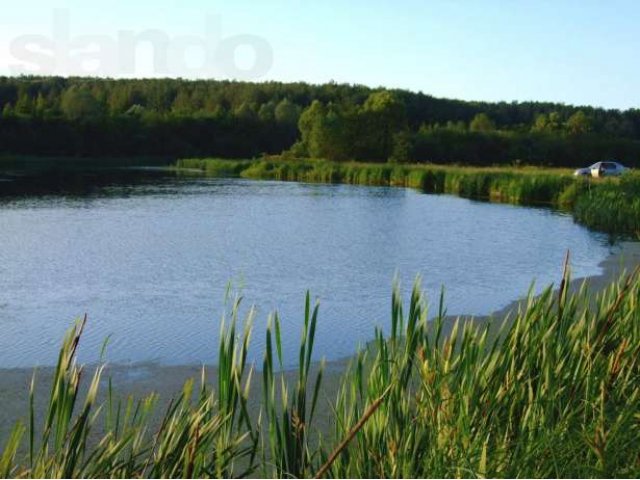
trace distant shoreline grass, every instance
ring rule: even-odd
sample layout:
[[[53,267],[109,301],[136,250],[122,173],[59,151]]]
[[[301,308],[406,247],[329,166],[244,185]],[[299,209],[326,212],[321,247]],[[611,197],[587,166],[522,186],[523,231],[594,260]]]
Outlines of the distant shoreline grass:
[[[278,314],[269,319],[262,372],[262,399],[256,412],[248,410],[254,368],[245,361],[251,344],[251,317],[238,332],[238,301],[221,327],[217,381],[213,386],[186,381],[182,394],[170,402],[158,427],[152,427],[151,417],[157,406],[157,395],[122,402],[114,401],[110,381],[106,402],[97,401],[104,367],[98,366],[81,394],[82,367],[77,365],[76,353],[85,323],[81,321],[65,336],[42,424],[33,409],[36,383],[32,383],[27,422],[16,424],[0,456],[0,477],[88,478],[93,477],[163,478],[238,477],[253,475],[276,478],[346,478],[519,477],[540,478],[637,477],[640,473],[640,322],[638,270],[613,282],[595,298],[585,287],[572,293],[567,273],[556,293],[549,286],[539,298],[531,297],[495,340],[491,340],[486,327],[460,321],[448,334],[443,333],[444,305],[429,325],[427,306],[419,284],[415,283],[409,304],[404,306],[400,290],[396,285],[391,298],[390,336],[376,328],[373,347],[357,354],[342,378],[337,396],[325,407],[332,415],[333,434],[322,436],[314,420],[323,383],[322,366],[315,375],[310,368],[319,309],[306,296],[296,382],[286,382],[277,369],[283,363]]]
[[[295,181],[313,183],[339,183],[361,185],[395,186],[414,188],[426,193],[451,194],[466,198],[521,205],[545,205],[571,213],[576,221],[590,228],[612,235],[636,238],[640,237],[640,174],[630,173],[619,179],[595,179],[575,178],[571,169],[528,167],[474,167],[419,164],[366,163],[356,162],[332,162],[321,160],[284,159],[279,157],[266,157],[254,160],[231,160],[210,158],[200,159],[179,159],[175,165],[175,169],[198,171],[211,176],[229,176],[263,180]]]

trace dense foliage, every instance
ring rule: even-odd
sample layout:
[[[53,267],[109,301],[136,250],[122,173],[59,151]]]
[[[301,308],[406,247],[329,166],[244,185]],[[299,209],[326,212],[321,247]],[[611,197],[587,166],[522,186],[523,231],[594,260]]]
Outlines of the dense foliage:
[[[623,111],[536,102],[489,103],[439,99],[422,93],[342,84],[309,85],[304,83],[201,81],[163,79],[125,80],[45,77],[0,78],[0,151],[4,153],[48,155],[128,155],[253,157],[263,153],[276,154],[289,149],[294,156],[308,156],[332,160],[409,161],[484,165],[517,162],[545,165],[581,165],[612,157],[634,166],[640,158],[640,109]]]
[[[623,232],[633,236],[637,239],[640,238],[640,179],[637,175],[624,175],[619,181],[599,183],[598,188],[582,189],[582,194],[575,195],[574,216],[579,222],[602,231],[610,233],[618,233]]]
[[[540,298],[530,300],[501,331],[469,322],[446,323],[442,299],[435,320],[429,324],[426,301],[416,284],[408,310],[404,310],[401,293],[396,287],[392,296],[390,337],[376,329],[374,344],[356,356],[342,379],[336,398],[319,395],[323,388],[322,366],[314,376],[310,363],[318,314],[307,294],[297,377],[291,383],[278,370],[282,364],[279,321],[276,314],[267,329],[262,377],[262,401],[254,412],[247,408],[254,391],[247,359],[251,329],[249,319],[242,335],[236,335],[237,307],[230,323],[222,325],[217,382],[194,389],[193,381],[187,382],[181,395],[170,403],[163,418],[156,425],[151,418],[157,402],[157,395],[124,404],[116,402],[110,387],[106,402],[98,401],[103,367],[97,367],[82,401],[81,372],[75,358],[83,324],[79,324],[65,339],[52,384],[48,410],[42,418],[33,410],[36,383],[32,383],[29,422],[16,425],[0,457],[0,477],[132,478],[229,477],[252,475],[280,478],[336,477],[341,478],[459,478],[638,477],[640,471],[640,311],[637,307],[640,289],[637,270],[625,280],[615,282],[595,298],[586,288],[572,294],[565,275],[557,295],[549,287]],[[319,408],[328,411],[331,432],[320,430],[313,419]]]

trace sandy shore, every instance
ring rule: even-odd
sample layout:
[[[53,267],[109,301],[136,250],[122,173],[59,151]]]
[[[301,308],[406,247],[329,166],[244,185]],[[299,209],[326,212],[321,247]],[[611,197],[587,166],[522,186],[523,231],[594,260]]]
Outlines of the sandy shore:
[[[105,375],[105,388],[107,378],[111,378],[114,390],[121,396],[132,395],[138,398],[156,391],[161,397],[160,406],[180,391],[186,379],[191,378],[199,379],[202,367],[197,365],[179,366],[165,366],[149,363],[140,363],[131,365],[109,365]],[[0,451],[13,423],[20,418],[25,419],[28,411],[28,395],[33,369],[21,368],[17,369],[0,369],[0,403],[3,407],[0,411]],[[612,247],[612,254],[600,264],[602,274],[586,278],[571,280],[570,289],[577,289],[586,281],[591,292],[595,293],[602,290],[613,280],[619,278],[623,271],[630,271],[640,264],[640,242],[621,242]],[[325,401],[334,399],[342,373],[350,358],[327,363],[322,395]],[[53,367],[37,369],[36,411],[42,412],[46,405]],[[509,313],[517,311],[525,299],[520,299],[486,317],[468,317],[479,323],[490,322],[498,326]],[[255,381],[252,389],[254,402],[258,403],[261,398],[261,381]],[[208,382],[216,382],[216,368],[210,366],[205,369]],[[328,424],[329,419],[322,416],[329,414],[328,409],[320,408],[318,422]],[[451,318],[447,322],[446,331],[451,327],[455,319]],[[289,378],[294,378],[295,372],[285,372]],[[93,371],[92,367],[87,366],[88,373]]]
[[[624,273],[631,273],[640,263],[640,242],[622,241],[611,246],[611,254],[599,264],[600,274],[587,277],[572,279],[568,286],[568,291],[575,292],[585,284],[593,297],[610,285],[612,281],[619,279]],[[450,331],[456,320],[472,320],[478,324],[491,324],[493,330],[497,331],[504,323],[506,318],[507,322],[520,309],[526,307],[527,297],[523,296],[504,307],[486,316],[459,316],[447,318],[443,330],[445,334]],[[558,278],[554,286],[558,286],[562,278]]]

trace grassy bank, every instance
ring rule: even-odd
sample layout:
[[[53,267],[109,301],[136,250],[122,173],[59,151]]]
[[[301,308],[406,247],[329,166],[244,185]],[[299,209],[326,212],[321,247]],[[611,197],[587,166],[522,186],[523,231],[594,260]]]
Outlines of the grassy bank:
[[[118,404],[110,393],[103,405],[97,402],[103,368],[98,367],[91,378],[85,379],[75,357],[84,322],[72,329],[64,341],[42,424],[32,410],[38,383],[32,385],[31,408],[24,423],[18,423],[0,458],[0,476],[67,477],[188,477],[257,475],[282,478],[319,476],[336,477],[637,477],[640,473],[640,332],[640,283],[637,272],[614,283],[595,299],[585,288],[573,293],[566,289],[568,278],[563,279],[558,294],[549,289],[528,303],[494,342],[488,340],[488,330],[470,323],[456,325],[449,336],[442,335],[444,309],[441,305],[434,324],[427,324],[427,306],[418,284],[414,288],[409,305],[403,305],[398,287],[393,290],[389,337],[376,330],[374,347],[357,355],[343,377],[338,395],[326,405],[319,401],[323,387],[322,370],[312,377],[310,365],[319,310],[306,298],[296,382],[281,381],[280,326],[277,315],[270,319],[261,374],[263,395],[258,414],[248,411],[253,368],[245,363],[251,344],[251,321],[242,332],[237,331],[237,307],[222,329],[218,360],[219,370],[216,385],[187,381],[182,394],[170,403],[158,428],[152,428],[149,419],[157,400],[155,396]],[[319,408],[332,412],[334,433],[321,436],[313,419]],[[91,384],[80,399],[80,379]]]
[[[586,179],[573,177],[571,169],[545,169],[529,167],[506,167],[484,168],[426,165],[371,164],[355,162],[340,163],[315,160],[282,160],[273,157],[261,160],[236,161],[216,159],[184,159],[177,162],[176,167],[183,169],[196,169],[215,176],[239,176],[244,178],[307,182],[394,186],[415,188],[427,193],[447,193],[467,198],[524,205],[545,205],[571,212],[576,220],[588,227],[611,234],[637,237],[640,230],[640,175],[631,174],[622,179]]]
[[[610,233],[624,233],[640,239],[640,174],[622,176],[619,181],[602,182],[590,190],[584,191],[576,196],[573,207],[573,214],[577,221],[591,227]]]

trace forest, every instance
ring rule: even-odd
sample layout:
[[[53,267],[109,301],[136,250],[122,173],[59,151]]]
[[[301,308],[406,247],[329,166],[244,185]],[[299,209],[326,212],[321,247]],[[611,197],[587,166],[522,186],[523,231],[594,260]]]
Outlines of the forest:
[[[98,157],[131,156],[255,158],[264,155],[282,154],[288,158],[320,158],[333,161],[408,162],[437,164],[575,166],[612,158],[631,166],[640,164],[640,109],[618,110],[540,102],[474,102],[437,98],[420,92],[331,83],[320,85],[297,83],[164,79],[119,80],[92,78],[26,77],[0,77],[0,153],[7,155],[88,156]]]

